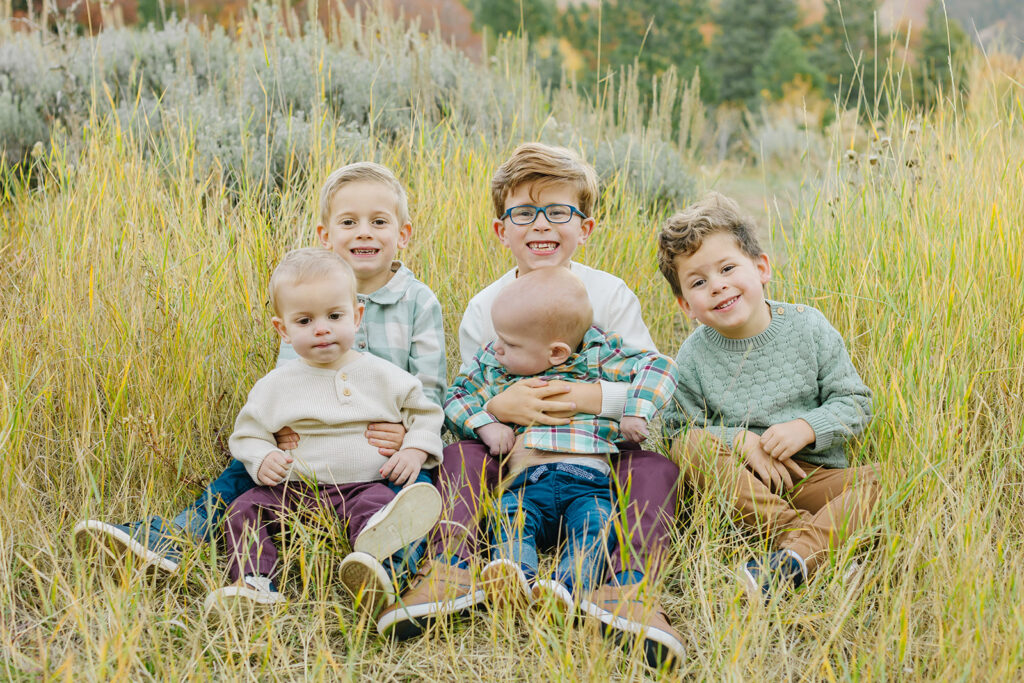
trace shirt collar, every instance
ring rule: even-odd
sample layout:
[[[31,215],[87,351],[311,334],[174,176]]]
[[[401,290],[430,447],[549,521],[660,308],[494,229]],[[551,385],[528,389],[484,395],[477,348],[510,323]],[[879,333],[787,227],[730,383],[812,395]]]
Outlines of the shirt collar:
[[[367,300],[379,305],[387,305],[397,303],[406,293],[413,280],[412,271],[396,260],[391,263],[391,269],[394,274],[387,283],[372,293],[358,295],[361,300]]]

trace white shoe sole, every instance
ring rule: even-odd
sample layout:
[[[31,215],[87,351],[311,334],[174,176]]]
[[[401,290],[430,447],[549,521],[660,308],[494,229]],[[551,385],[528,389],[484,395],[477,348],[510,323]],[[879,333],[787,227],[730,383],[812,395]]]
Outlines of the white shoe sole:
[[[640,624],[617,616],[582,598],[579,604],[580,609],[585,615],[595,618],[603,624],[605,632],[613,635],[617,632],[639,637],[644,640],[644,648],[650,664],[651,656],[651,644],[656,644],[664,648],[681,663],[686,658],[686,652],[681,642],[669,633],[657,628]]]
[[[285,603],[286,599],[280,592],[271,593],[257,590],[243,586],[226,586],[210,593],[204,601],[204,610],[208,613],[217,608],[225,609],[230,611],[251,606],[266,607],[271,607]]]
[[[555,580],[542,579],[534,582],[532,589],[532,602],[536,606],[550,603],[560,608],[566,618],[571,617],[576,609],[575,601],[572,595],[564,585]]]
[[[73,529],[75,541],[80,547],[91,543],[101,548],[111,560],[122,563],[125,556],[129,553],[142,560],[144,567],[154,567],[168,574],[173,574],[178,570],[179,564],[158,553],[152,551],[125,532],[113,525],[97,520],[90,519],[77,523]]]
[[[386,559],[402,548],[412,544],[427,535],[437,522],[440,516],[442,504],[441,496],[434,486],[425,482],[419,482],[401,489],[391,502],[372,516],[353,544],[353,551],[366,553],[379,560]]]
[[[492,561],[481,570],[481,581],[490,603],[500,607],[509,606],[516,608],[527,608],[532,604],[534,595],[533,588],[522,569],[509,559],[498,559]]]
[[[432,621],[471,609],[485,600],[486,595],[483,589],[479,589],[454,599],[410,605],[404,605],[385,614],[377,623],[378,634],[389,635],[392,629],[396,629],[396,634],[399,640],[417,635],[427,628]]]
[[[385,570],[378,560],[366,553],[354,552],[345,557],[339,569],[339,576],[342,584],[355,600],[357,608],[364,613],[375,614],[381,609],[394,603],[396,597],[393,585]]]

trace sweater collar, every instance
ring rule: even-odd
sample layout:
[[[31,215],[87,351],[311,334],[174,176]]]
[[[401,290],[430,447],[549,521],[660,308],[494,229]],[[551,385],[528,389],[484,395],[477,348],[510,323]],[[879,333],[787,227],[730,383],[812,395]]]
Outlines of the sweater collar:
[[[771,311],[771,320],[769,326],[762,332],[752,337],[740,339],[732,339],[724,336],[709,326],[703,325],[706,340],[713,345],[726,351],[739,352],[746,352],[764,347],[777,337],[783,329],[785,324],[785,309],[780,303],[770,300],[765,300]]]
[[[387,283],[374,292],[367,294],[358,294],[360,300],[364,301],[368,300],[379,305],[388,305],[396,303],[404,296],[412,281],[413,277],[412,272],[399,261],[392,261],[391,269],[394,274]]]

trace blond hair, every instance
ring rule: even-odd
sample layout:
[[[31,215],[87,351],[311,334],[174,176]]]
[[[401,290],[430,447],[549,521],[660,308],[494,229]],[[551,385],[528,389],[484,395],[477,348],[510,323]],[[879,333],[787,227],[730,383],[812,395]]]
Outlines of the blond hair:
[[[501,217],[505,211],[505,201],[509,194],[525,184],[541,186],[563,183],[571,185],[577,196],[578,208],[585,216],[591,216],[598,194],[598,181],[595,169],[570,150],[563,147],[555,147],[539,143],[526,143],[517,147],[509,158],[496,171],[491,182],[491,192],[496,216]]]
[[[355,275],[350,265],[339,255],[329,250],[321,248],[302,248],[287,252],[272,273],[269,284],[270,301],[275,315],[280,315],[279,300],[280,291],[286,287],[323,278],[331,275],[340,274],[346,281],[350,289],[354,304],[357,300],[357,287]]]
[[[661,272],[668,282],[675,296],[682,296],[682,290],[674,260],[678,256],[689,256],[698,251],[709,236],[718,233],[727,233],[735,239],[739,248],[746,256],[755,259],[764,253],[757,239],[753,222],[749,217],[743,215],[737,202],[717,192],[712,191],[705,194],[701,199],[668,218],[658,236],[658,264]]]
[[[582,280],[564,266],[552,266],[538,269],[520,276],[500,291],[492,306],[492,310],[512,311],[511,316],[516,326],[535,334],[544,334],[548,342],[562,341],[576,350],[593,321],[593,312],[588,293]]]
[[[396,212],[400,226],[410,222],[407,196],[404,188],[400,182],[390,170],[384,166],[373,162],[358,162],[344,166],[333,171],[327,178],[322,187],[320,197],[320,224],[327,226],[330,219],[330,203],[335,193],[346,184],[356,182],[373,182],[381,184],[392,190],[395,196]]]

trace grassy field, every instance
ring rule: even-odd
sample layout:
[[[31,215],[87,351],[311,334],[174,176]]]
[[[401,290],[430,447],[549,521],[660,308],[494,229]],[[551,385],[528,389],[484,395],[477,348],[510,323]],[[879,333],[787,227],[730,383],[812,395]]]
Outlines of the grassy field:
[[[711,499],[684,499],[661,589],[671,618],[688,643],[689,658],[676,672],[656,672],[587,627],[489,610],[397,647],[380,641],[356,617],[333,574],[344,545],[338,534],[300,526],[286,543],[289,607],[272,617],[216,623],[203,617],[202,599],[224,581],[223,561],[209,548],[187,553],[185,578],[161,583],[141,574],[106,572],[70,547],[70,528],[84,516],[123,521],[181,509],[226,463],[226,436],[251,384],[271,366],[277,349],[264,293],[270,269],[284,250],[312,243],[317,185],[332,167],[353,160],[325,144],[299,161],[310,173],[279,192],[229,191],[218,179],[194,172],[195,139],[184,139],[168,157],[155,158],[138,139],[110,119],[92,121],[73,162],[57,144],[35,165],[33,182],[7,177],[0,230],[0,675],[12,679],[431,679],[582,680],[656,678],[799,680],[981,680],[1018,678],[1024,663],[1024,163],[1024,66],[978,64],[968,105],[917,118],[898,109],[847,154],[851,138],[837,133],[828,165],[806,168],[796,204],[761,200],[777,268],[770,295],[822,308],[847,340],[855,363],[875,393],[876,419],[853,458],[882,463],[885,493],[871,528],[799,595],[752,614],[731,574],[736,564],[761,548]],[[396,170],[410,190],[415,233],[404,259],[443,302],[452,372],[456,361],[455,333],[463,307],[473,293],[512,265],[488,230],[488,177],[516,143],[539,133],[525,121],[509,139],[495,142],[441,128],[373,142],[366,152]],[[654,263],[654,235],[667,209],[653,210],[614,178],[605,184],[596,233],[579,260],[619,275],[637,292],[659,347],[673,353],[686,331]],[[713,168],[700,175],[701,189],[731,182]]]

